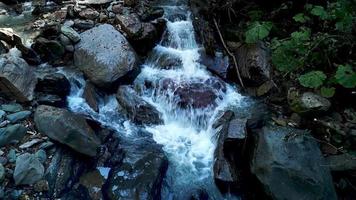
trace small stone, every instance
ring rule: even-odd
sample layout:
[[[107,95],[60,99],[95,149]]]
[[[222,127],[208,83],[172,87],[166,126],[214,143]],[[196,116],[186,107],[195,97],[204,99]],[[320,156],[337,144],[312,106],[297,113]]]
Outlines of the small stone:
[[[16,185],[30,185],[35,183],[41,179],[43,179],[42,178],[44,174],[44,167],[35,155],[27,153],[20,155],[16,160],[16,165],[15,170],[13,176]]]
[[[7,157],[8,161],[11,163],[15,162],[17,157],[16,155],[16,151],[13,149],[12,149],[8,152]]]
[[[20,104],[14,103],[12,104],[4,104],[0,106],[1,110],[3,110],[3,111],[12,113],[22,111],[23,109],[23,108]]]
[[[8,161],[6,157],[1,156],[0,159],[0,164],[5,165],[6,165]]]
[[[37,144],[43,140],[41,139],[34,139],[30,141],[23,144],[18,147],[21,149],[25,149],[30,147],[36,144]]]
[[[90,20],[85,20],[75,19],[74,22],[74,27],[81,29],[89,29],[94,27],[94,21]]]
[[[1,121],[5,118],[6,114],[6,112],[2,110],[0,110],[0,119]]]
[[[41,163],[45,163],[45,162],[47,158],[47,156],[46,151],[45,151],[42,149],[38,150],[35,154],[35,155]]]
[[[19,111],[21,112],[12,113],[14,114],[7,115],[7,119],[12,123],[17,123],[15,122],[21,121],[27,118],[31,115],[31,111]]]
[[[54,143],[49,141],[47,142],[42,143],[39,147],[39,149],[48,149],[54,146]]]
[[[70,45],[72,44],[71,40],[66,36],[64,34],[60,34],[60,41],[63,46]]]
[[[0,125],[1,128],[6,126],[11,123],[10,122],[9,120],[5,120],[1,122]]]
[[[48,191],[49,189],[49,185],[47,180],[42,180],[38,181],[36,184],[35,182],[34,189],[36,192],[41,192]]]
[[[74,46],[72,45],[66,45],[65,48],[66,51],[70,52],[74,52]]]
[[[0,165],[0,182],[2,182],[5,178],[5,176],[6,172],[5,174],[5,169],[3,165],[1,163]]]
[[[72,28],[68,26],[62,26],[61,28],[61,32],[66,36],[72,41],[75,43],[79,42],[80,40],[80,35]]]
[[[27,130],[23,125],[17,124],[13,125],[11,125],[4,128],[0,128],[0,147],[10,143],[11,142],[15,141],[19,141],[23,138],[26,133]]]
[[[90,8],[88,8],[84,10],[79,13],[79,16],[85,19],[88,19],[93,20],[99,17],[100,13],[99,15],[99,12]]]

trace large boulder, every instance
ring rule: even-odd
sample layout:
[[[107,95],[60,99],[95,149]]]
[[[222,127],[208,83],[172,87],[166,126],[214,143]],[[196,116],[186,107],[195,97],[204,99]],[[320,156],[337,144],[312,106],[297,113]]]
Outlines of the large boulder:
[[[154,107],[139,96],[138,96],[133,88],[129,86],[120,86],[117,92],[116,97],[119,103],[123,109],[125,113],[130,119],[136,123],[141,124],[160,124],[164,121],[160,118],[160,114],[156,109],[155,107]]]
[[[36,81],[35,75],[32,68],[27,64],[25,60],[17,56],[14,49],[10,53],[6,54],[0,56],[0,91],[6,96],[12,99],[14,99],[20,102],[24,102],[31,101],[34,96],[34,90],[36,85],[37,79]]]
[[[61,143],[66,145],[70,147],[74,150],[80,153],[90,156],[95,156],[100,143],[99,139],[83,117],[70,112],[64,109],[48,106],[42,105],[36,108],[34,119],[36,125],[38,129],[41,133],[46,134],[50,138]]]
[[[109,200],[130,199],[145,199],[147,200],[160,199],[161,186],[168,164],[167,158],[159,145],[153,141],[152,136],[148,135],[146,136],[139,136],[134,140],[122,141],[122,147],[125,154],[122,164],[117,166],[110,171],[107,183],[107,189],[105,194]]]
[[[336,195],[328,166],[325,161],[316,142],[308,132],[291,128],[272,126],[264,127],[255,134],[255,148],[251,164],[251,171],[257,178],[264,189],[265,193],[273,199],[289,199],[293,200],[306,199],[336,199]]]
[[[112,26],[108,24],[104,24],[91,29],[80,34],[82,40],[75,46],[74,61],[75,65],[89,78],[91,82],[100,87],[110,87],[111,84],[137,68],[137,58],[136,54],[124,36]]]
[[[44,168],[42,164],[37,158],[34,154],[25,153],[25,154],[19,156],[16,160],[16,165],[13,176],[16,185],[30,184],[34,184],[42,178],[44,174]]]

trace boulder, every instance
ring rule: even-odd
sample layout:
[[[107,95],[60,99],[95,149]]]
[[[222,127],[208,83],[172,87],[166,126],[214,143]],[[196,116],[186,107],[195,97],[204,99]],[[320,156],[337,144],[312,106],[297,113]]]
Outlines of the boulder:
[[[40,133],[46,134],[50,138],[61,143],[66,145],[70,147],[74,150],[80,153],[84,154],[88,156],[95,156],[98,148],[100,144],[100,141],[95,134],[84,118],[80,116],[70,112],[64,109],[48,106],[41,105],[35,110],[34,121]]]
[[[7,54],[0,55],[0,91],[9,98],[14,99],[20,102],[24,102],[31,101],[34,96],[34,91],[36,83],[37,82],[33,70],[26,62],[26,61],[14,55],[11,52]]]
[[[30,185],[35,183],[41,179],[43,179],[42,178],[44,174],[44,168],[40,161],[37,159],[35,155],[27,153],[20,155],[16,160],[16,165],[13,176],[16,185]]]
[[[229,60],[228,56],[222,56],[224,55],[220,52],[215,52],[215,56],[210,56],[205,53],[203,53],[201,54],[199,62],[205,66],[207,67],[207,69],[220,77],[226,80],[228,77],[228,73],[230,70]]]
[[[331,106],[331,104],[329,100],[317,94],[310,92],[306,92],[299,96],[297,95],[294,97],[292,97],[291,92],[288,97],[290,106],[293,111],[298,113],[313,114],[317,114],[322,113],[328,111]]]
[[[117,92],[116,97],[120,105],[123,109],[125,113],[130,119],[136,123],[141,124],[159,124],[163,123],[162,119],[160,117],[160,113],[156,110],[157,109],[137,95],[133,88],[129,86],[120,86]]]
[[[144,199],[148,200],[159,199],[161,198],[161,185],[168,166],[168,161],[160,146],[153,140],[151,134],[146,136],[139,136],[134,140],[122,141],[122,147],[125,154],[122,164],[117,166],[110,171],[107,183],[106,195],[108,200],[131,199]]]
[[[0,147],[4,146],[7,144],[8,144],[13,141],[20,141],[25,135],[27,130],[24,126],[19,124],[14,124],[16,125],[10,125],[4,128],[0,128]]]
[[[104,24],[81,33],[81,41],[76,45],[74,55],[74,64],[89,78],[91,82],[100,87],[110,87],[111,84],[137,68],[137,59],[136,54],[124,36],[120,33],[112,26],[108,24]]]
[[[243,45],[237,50],[236,55],[237,61],[239,68],[241,77],[247,86],[258,86],[271,79],[272,74],[271,70],[270,59],[269,53],[267,47],[261,42],[255,44],[249,44]]]
[[[45,71],[47,70],[42,70],[39,68],[36,72],[37,79],[37,83],[35,91],[44,93],[48,94],[57,95],[64,98],[68,96],[70,92],[70,83],[68,79],[61,73],[56,72],[56,70],[51,70]]]
[[[321,153],[317,143],[308,132],[301,130],[284,127],[270,126],[266,126],[254,134],[255,142],[255,147],[251,163],[251,171],[255,176],[264,189],[265,193],[273,199],[289,199],[293,200],[306,199],[336,199],[336,195],[331,176],[330,171]]]
[[[54,61],[60,58],[64,55],[65,51],[64,47],[63,47],[59,41],[55,40],[50,40],[43,37],[40,37],[36,39],[35,40],[31,47],[37,52],[43,61]]]
[[[84,89],[83,96],[89,106],[96,112],[100,111],[99,110],[99,102],[98,102],[100,97],[99,92],[91,82],[87,81],[85,86]]]

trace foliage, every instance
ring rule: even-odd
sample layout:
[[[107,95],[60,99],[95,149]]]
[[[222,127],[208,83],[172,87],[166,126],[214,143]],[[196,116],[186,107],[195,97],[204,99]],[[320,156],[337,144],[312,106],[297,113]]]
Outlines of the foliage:
[[[321,86],[326,79],[328,77],[321,71],[312,71],[300,76],[299,79],[298,79],[301,85],[308,88],[317,88]]]
[[[346,88],[355,88],[356,86],[356,71],[355,73],[350,65],[340,65],[337,70],[335,76],[337,82],[341,85]]]
[[[322,96],[328,98],[333,97],[335,93],[335,87],[321,87],[320,91]]]
[[[256,21],[250,25],[245,33],[245,39],[246,43],[254,43],[267,37],[272,28],[272,23],[270,22],[262,22]]]

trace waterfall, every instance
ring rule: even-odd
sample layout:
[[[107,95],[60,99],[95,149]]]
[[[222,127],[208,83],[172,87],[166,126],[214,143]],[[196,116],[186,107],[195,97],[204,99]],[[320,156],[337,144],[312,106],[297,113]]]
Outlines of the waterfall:
[[[160,5],[165,11],[164,17],[167,21],[167,29],[160,42],[152,51],[142,66],[142,71],[135,80],[134,84],[142,98],[153,105],[162,115],[164,123],[160,125],[145,126],[144,128],[153,135],[153,139],[162,146],[169,160],[169,167],[162,191],[162,199],[179,199],[181,194],[196,189],[204,189],[212,199],[223,199],[214,183],[212,170],[216,140],[212,126],[213,121],[224,111],[228,109],[237,110],[243,106],[243,98],[233,86],[227,84],[210,74],[205,67],[199,63],[200,53],[205,50],[197,43],[188,7],[183,3],[168,1]],[[135,125],[117,112],[118,105],[114,95],[107,96],[101,100],[98,113],[94,112],[87,104],[82,97],[85,81],[83,77],[67,71],[63,73],[71,80],[72,90],[68,100],[69,109],[75,112],[84,114],[95,119],[104,125],[112,128],[121,133],[129,134],[134,131]],[[201,84],[206,84],[211,96],[216,97],[211,104],[204,106],[189,104],[183,107],[177,94],[177,89],[186,87],[201,90]]]

